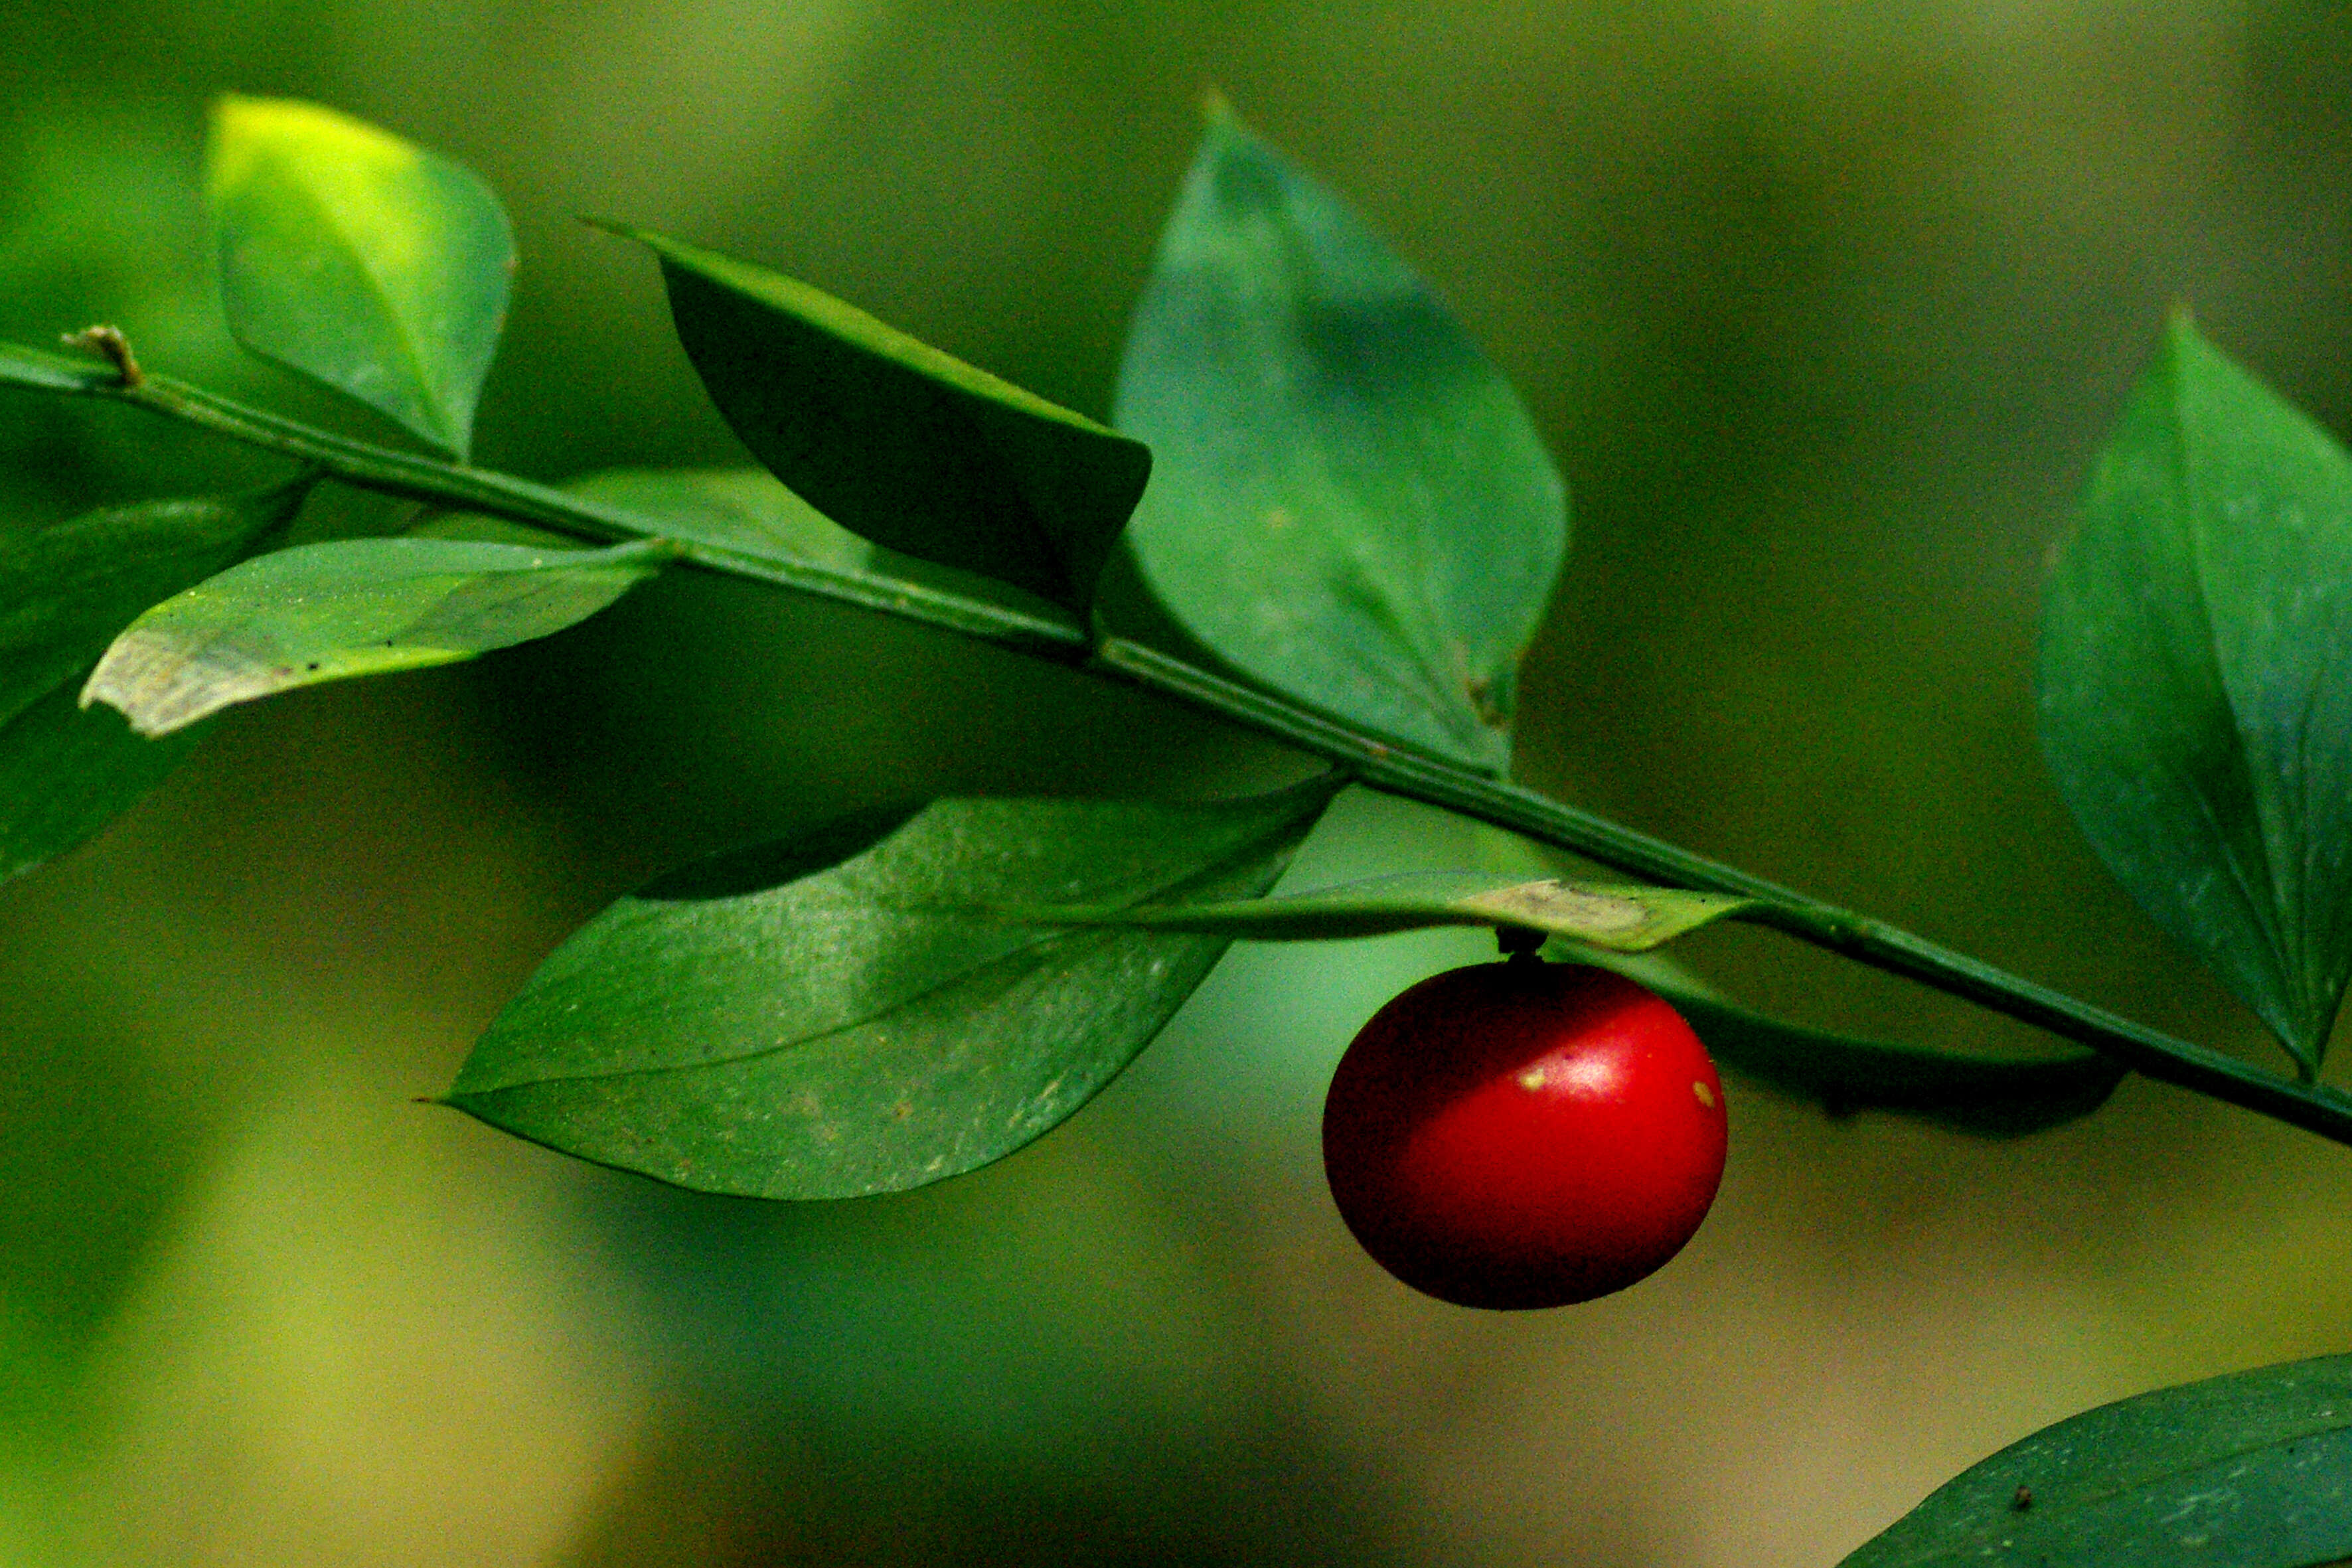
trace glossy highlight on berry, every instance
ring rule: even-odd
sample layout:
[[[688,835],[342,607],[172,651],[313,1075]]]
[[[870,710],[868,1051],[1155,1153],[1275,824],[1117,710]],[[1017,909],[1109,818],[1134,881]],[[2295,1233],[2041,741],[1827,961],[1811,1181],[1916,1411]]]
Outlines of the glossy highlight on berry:
[[[1544,1308],[1588,1300],[1632,1286],[1672,1258],[1697,1229],[1713,1201],[1724,1166],[1727,1126],[1718,1076],[1696,1036],[1664,999],[1610,971],[1522,957],[1445,972],[1408,989],[1374,1015],[1342,1058],[1327,1099],[1323,1130],[1327,1173],[1339,1213],[1366,1251],[1406,1285],[1456,1305],[1497,1310]]]

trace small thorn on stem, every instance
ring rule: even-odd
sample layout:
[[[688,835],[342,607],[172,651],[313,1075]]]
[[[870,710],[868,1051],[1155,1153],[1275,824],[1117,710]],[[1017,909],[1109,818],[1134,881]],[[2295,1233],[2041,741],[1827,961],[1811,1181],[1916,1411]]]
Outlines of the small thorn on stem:
[[[1540,962],[1539,952],[1548,939],[1548,933],[1532,928],[1515,926],[1496,926],[1496,931],[1497,948],[1501,954],[1513,961]]]
[[[112,364],[120,376],[121,386],[126,390],[139,386],[144,378],[126,337],[118,327],[100,324],[63,336],[65,345],[98,353]]]

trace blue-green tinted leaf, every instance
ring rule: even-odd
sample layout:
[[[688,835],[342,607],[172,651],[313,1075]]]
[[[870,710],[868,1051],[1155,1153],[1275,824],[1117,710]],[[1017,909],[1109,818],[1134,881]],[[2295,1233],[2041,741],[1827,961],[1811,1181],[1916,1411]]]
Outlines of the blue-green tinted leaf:
[[[1643,952],[1750,906],[1751,900],[1675,889],[1517,877],[1494,872],[1406,873],[1303,894],[1221,902],[1150,903],[1123,908],[1000,908],[1001,917],[1048,923],[1086,924],[1209,933],[1255,941],[1328,941],[1444,926],[1510,927],[1545,931],[1618,952]]]
[[[2307,1068],[2315,1071],[2352,966],[2352,461],[2329,436],[2207,343],[2185,321],[2177,323],[2096,464],[2077,525],[2060,549],[2047,593],[2039,679],[2041,742],[2062,794],[2106,866],[2166,931],[2212,965]]]
[[[1095,802],[940,800],[914,813],[856,818],[808,837],[721,858],[679,873],[609,909],[551,956],[478,1045],[446,1101],[494,1125],[564,1152],[700,1190],[775,1198],[841,1198],[922,1185],[990,1163],[1039,1137],[1083,1105],[1140,1050],[1202,978],[1227,944],[1223,937],[1120,930],[1052,931],[975,917],[972,903],[1099,902],[1248,897],[1270,886],[1335,790],[1328,779],[1266,796],[1191,806]]]
[[[2313,1568],[2352,1559],[2352,1356],[2339,1355],[2275,1366],[2163,1390],[2095,1409],[2045,1429],[1966,1470],[1842,1563],[1842,1568]]]
[[[364,123],[308,102],[230,96],[215,106],[208,156],[207,194],[217,237],[221,286],[231,329],[244,346],[324,383],[378,410],[424,438],[462,458],[469,449],[473,416],[504,319],[516,254],[512,233],[494,194],[468,170]]]
[[[1144,489],[1152,459],[1144,446],[932,348],[813,288],[753,265],[647,231],[616,227],[658,255],[681,341],[719,411],[759,460],[822,513],[858,535],[906,554],[1002,581],[1076,610],[1087,607],[1109,550]]]
[[[80,843],[163,778],[187,752],[185,744],[153,745],[132,737],[116,715],[79,713],[74,697],[110,638],[144,608],[222,569],[290,521],[308,487],[298,485],[244,498],[152,502],[102,510],[38,532],[0,538],[0,879],[16,875]]]
[[[530,549],[512,545],[425,539],[373,539],[333,542],[283,551],[248,561],[150,609],[115,639],[86,685],[81,701],[110,703],[142,734],[169,734],[232,704],[321,682],[449,664],[558,632],[604,608],[672,559],[672,547],[652,541],[596,551]]]
[[[1851,1037],[1781,1020],[1731,1003],[1678,965],[1658,955],[1624,956],[1576,942],[1558,944],[1557,955],[1616,970],[1662,995],[1684,1016],[1720,1065],[1780,1091],[1819,1102],[1835,1115],[1878,1110],[1983,1137],[2012,1137],[2041,1131],[2091,1113],[2107,1101],[2126,1069],[2092,1051],[2070,1050],[2022,1055],[1965,1053]]]
[[[1223,114],[1214,114],[1162,242],[1125,352],[1114,424],[1153,446],[1157,469],[1128,537],[1151,592],[1192,635],[1255,679],[1357,722],[1473,766],[1498,770],[1507,762],[1517,666],[1544,612],[1567,547],[1566,492],[1521,403],[1440,302],[1360,219],[1289,160]]]

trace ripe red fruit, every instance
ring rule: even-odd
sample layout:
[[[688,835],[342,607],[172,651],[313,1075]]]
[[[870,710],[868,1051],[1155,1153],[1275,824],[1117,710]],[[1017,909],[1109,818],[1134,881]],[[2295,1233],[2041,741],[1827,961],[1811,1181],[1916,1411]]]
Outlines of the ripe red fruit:
[[[1670,1259],[1697,1229],[1716,1194],[1725,1159],[1727,1125],[1719,1079],[1703,1047],[1680,1016],[1654,993],[1607,970],[1522,958],[1445,971],[1406,990],[1371,1017],[1337,1068],[1322,1121],[1327,1176],[1341,1215],[1368,1253],[1404,1283],[1451,1303],[1489,1309],[1541,1308],[1587,1300],[1634,1284]]]

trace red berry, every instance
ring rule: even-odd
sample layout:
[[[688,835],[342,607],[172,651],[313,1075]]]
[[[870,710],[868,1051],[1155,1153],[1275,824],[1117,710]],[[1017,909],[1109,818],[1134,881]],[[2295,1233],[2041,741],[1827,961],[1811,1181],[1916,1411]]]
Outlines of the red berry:
[[[1406,990],[1372,1016],[1340,1061],[1328,1095],[1322,1131],[1328,1179],[1341,1215],[1368,1253],[1405,1284],[1456,1305],[1495,1309],[1548,1308],[1590,1300],[1630,1286],[1667,1262],[1696,1231],[1714,1198],[1725,1162],[1727,1125],[1719,1079],[1703,1047],[1682,1017],[1653,992],[1603,969],[1517,959],[1444,972]]]

